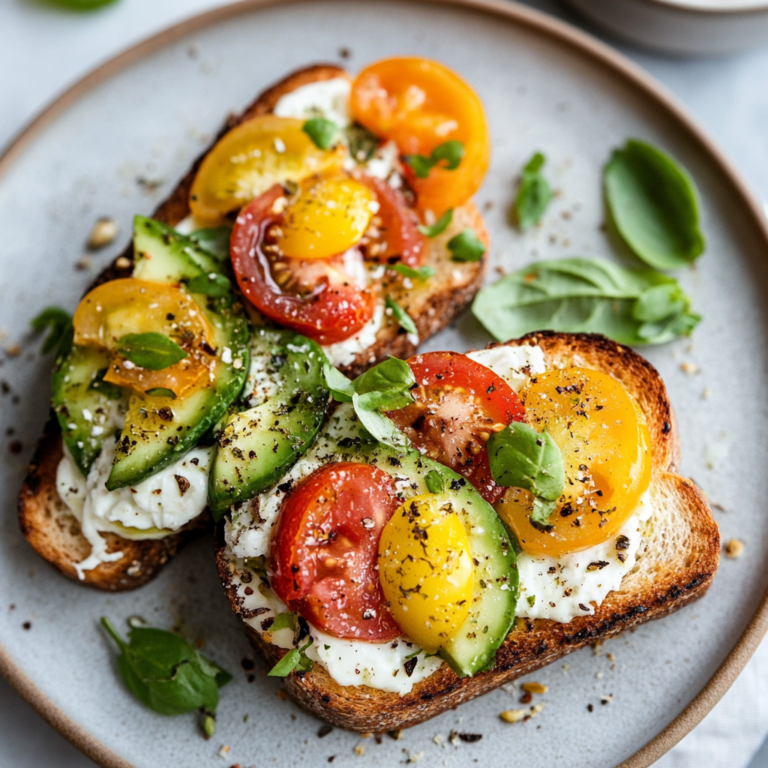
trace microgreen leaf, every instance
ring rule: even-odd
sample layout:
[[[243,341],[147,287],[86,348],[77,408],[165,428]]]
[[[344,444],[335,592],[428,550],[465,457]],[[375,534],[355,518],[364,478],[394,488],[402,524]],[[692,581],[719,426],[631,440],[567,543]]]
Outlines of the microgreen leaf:
[[[649,143],[632,139],[623,148],[615,150],[604,171],[604,187],[610,215],[620,236],[634,253],[647,264],[658,269],[677,269],[688,265],[704,252],[705,241],[699,227],[699,206],[696,186],[686,169],[671,157]]]
[[[424,281],[436,274],[436,270],[432,267],[428,266],[424,266],[417,268],[413,268],[401,263],[391,265],[390,269],[408,278],[417,279],[421,281]]]
[[[425,476],[425,483],[430,493],[436,494],[444,491],[445,483],[443,476],[436,470],[430,470]]]
[[[278,677],[286,677],[297,668],[301,671],[309,671],[312,667],[312,661],[306,657],[305,651],[312,643],[311,636],[302,647],[289,650],[268,673],[267,676]]]
[[[163,397],[171,399],[176,399],[176,394],[171,390],[167,388],[157,387],[155,388],[151,388],[145,391],[145,394],[156,397]]]
[[[60,353],[65,351],[63,347],[71,345],[72,329],[72,316],[65,310],[59,307],[52,306],[46,308],[31,321],[31,327],[36,333],[47,332],[41,351],[44,356],[55,350],[59,350]]]
[[[457,140],[450,140],[439,145],[433,149],[429,156],[414,154],[404,156],[405,163],[410,166],[417,178],[427,178],[432,168],[439,164],[447,170],[454,170],[459,166],[464,154],[464,144]]]
[[[453,209],[448,209],[440,218],[431,225],[419,225],[418,230],[428,238],[433,238],[443,233],[453,220]]]
[[[359,123],[353,123],[344,129],[344,133],[347,139],[350,155],[356,162],[360,163],[365,162],[373,157],[380,142],[378,137]]]
[[[289,628],[295,630],[296,622],[295,615],[291,612],[284,612],[276,616],[272,624],[269,628],[269,632],[276,632],[282,629]]]
[[[338,126],[333,121],[320,117],[307,119],[302,126],[303,133],[306,133],[317,147],[323,150],[327,150],[331,148],[339,131]]]
[[[546,525],[563,491],[565,480],[565,473],[562,455],[559,448],[547,431],[538,432],[524,422],[514,422],[502,430],[491,435],[487,443],[490,470],[494,480],[499,486],[520,488],[531,492],[535,498],[531,519],[538,524]]]
[[[486,251],[486,247],[479,239],[473,230],[469,228],[465,228],[464,230],[450,239],[447,244],[448,249],[451,253],[451,260],[455,262],[478,262]]]
[[[539,222],[552,198],[553,194],[549,184],[540,171],[545,162],[545,156],[537,151],[524,167],[518,192],[515,202],[515,213],[519,228],[524,232]]]
[[[117,352],[131,362],[145,369],[155,371],[165,369],[187,357],[187,353],[166,335],[155,332],[128,334],[120,338],[117,345]]]
[[[220,227],[197,229],[187,236],[192,240],[201,248],[210,254],[214,256],[221,262],[225,261],[230,255],[230,243],[232,226],[218,226]]]
[[[224,274],[214,273],[199,275],[188,280],[186,284],[189,291],[193,293],[197,293],[216,298],[224,296],[231,291],[231,284],[229,280]]]
[[[385,300],[385,304],[388,309],[391,310],[392,314],[398,322],[401,327],[409,334],[418,335],[418,330],[412,318],[407,313],[391,296],[387,296]]]
[[[202,655],[191,645],[173,633],[162,630],[140,626],[130,626],[127,642],[120,636],[106,617],[102,617],[101,623],[119,647],[118,667],[125,684],[140,701],[161,715],[179,715],[199,709],[204,713],[203,730],[209,737],[215,728],[214,718],[219,699],[219,689],[233,678],[230,674]]]

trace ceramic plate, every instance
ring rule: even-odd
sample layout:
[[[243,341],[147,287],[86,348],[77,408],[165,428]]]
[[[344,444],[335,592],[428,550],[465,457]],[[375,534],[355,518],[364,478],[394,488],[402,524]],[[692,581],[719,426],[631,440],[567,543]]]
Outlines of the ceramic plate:
[[[286,3],[250,3],[210,13],[143,44],[90,77],[33,126],[0,165],[0,326],[8,332],[3,345],[21,344],[21,354],[1,360],[2,498],[0,659],[6,675],[48,719],[103,766],[220,766],[217,753],[226,744],[225,764],[321,766],[335,755],[335,765],[390,766],[422,752],[426,764],[554,767],[613,766],[625,760],[646,766],[704,715],[744,663],[765,628],[764,612],[759,610],[768,579],[761,554],[768,548],[768,519],[764,510],[768,457],[765,385],[768,356],[766,228],[733,172],[686,116],[642,73],[598,43],[538,13],[509,4],[317,1]],[[696,267],[680,276],[704,319],[692,338],[646,352],[667,381],[680,421],[684,473],[696,479],[716,504],[724,538],[739,536],[748,542],[742,559],[724,562],[707,597],[671,617],[610,641],[598,655],[588,648],[531,676],[549,687],[540,716],[512,726],[499,721],[500,711],[518,706],[519,690],[499,690],[381,743],[339,730],[318,739],[319,722],[279,696],[280,683],[260,674],[250,683],[240,662],[253,656],[218,584],[208,539],[193,544],[146,589],[112,596],[86,590],[60,576],[36,557],[17,531],[14,507],[24,468],[47,415],[50,365],[27,332],[30,317],[51,303],[73,308],[88,282],[126,243],[133,213],[151,213],[232,110],[240,110],[260,90],[293,69],[318,61],[344,61],[353,70],[376,58],[405,53],[439,58],[471,82],[485,101],[493,137],[493,165],[479,196],[493,240],[492,267],[516,268],[533,259],[571,255],[616,257],[602,227],[601,168],[613,148],[632,135],[655,142],[682,160],[699,183],[708,248]],[[119,624],[132,615],[205,641],[205,651],[236,675],[222,695],[217,733],[210,742],[201,738],[195,717],[163,718],[142,707],[124,690],[116,674],[114,649],[97,624],[103,614]],[[522,237],[507,222],[516,176],[534,150],[547,153],[547,172],[558,192],[542,227]],[[89,230],[101,215],[114,216],[121,226],[120,242],[77,269]],[[463,350],[490,340],[468,314],[427,346]],[[480,741],[449,743],[450,731],[483,735]]]

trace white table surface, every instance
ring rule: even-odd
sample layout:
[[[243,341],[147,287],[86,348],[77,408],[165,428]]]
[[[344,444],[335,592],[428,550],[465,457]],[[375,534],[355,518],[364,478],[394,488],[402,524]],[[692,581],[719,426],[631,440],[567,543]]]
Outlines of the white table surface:
[[[219,0],[120,0],[114,6],[90,13],[71,13],[46,4],[40,0],[1,0],[0,11],[0,148],[9,142],[20,129],[56,95],[101,62],[152,33],[196,13],[227,2]],[[616,45],[658,79],[681,100],[721,146],[763,202],[768,198],[768,48],[726,58],[678,59],[651,54]],[[702,727],[659,763],[659,768],[690,768],[695,750],[705,739],[712,749],[699,765],[726,765],[743,768],[768,731],[768,714],[760,710],[767,705],[757,697],[755,681],[767,679],[768,646],[764,646],[723,701],[707,718]],[[83,768],[94,765],[43,722],[0,677],[0,766],[19,768]],[[581,25],[572,15],[553,0],[527,0],[529,4]],[[744,727],[738,744],[730,744],[724,733],[735,718]],[[768,768],[768,741],[754,758],[749,768]]]

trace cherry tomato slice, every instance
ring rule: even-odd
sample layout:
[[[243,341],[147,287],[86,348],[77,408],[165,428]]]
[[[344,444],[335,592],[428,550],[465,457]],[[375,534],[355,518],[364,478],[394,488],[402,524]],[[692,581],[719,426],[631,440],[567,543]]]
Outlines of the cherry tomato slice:
[[[382,530],[400,504],[393,478],[382,470],[366,464],[340,462],[322,466],[298,484],[284,500],[275,526],[270,555],[270,585],[287,606],[322,631],[343,639],[385,642],[401,636],[402,631],[388,611],[377,569],[378,548]]]
[[[351,111],[356,120],[377,135],[395,141],[401,154],[416,154],[428,157],[436,147],[448,141],[460,141],[464,147],[464,155],[458,167],[453,170],[434,166],[426,179],[409,175],[409,181],[417,196],[419,209],[432,211],[439,217],[445,210],[464,204],[477,191],[486,173],[490,157],[490,139],[482,102],[471,87],[455,73],[438,62],[416,57],[396,57],[373,63],[359,73],[353,84],[350,100]]]
[[[279,202],[285,193],[280,185],[276,185],[249,204],[238,215],[231,238],[231,260],[240,288],[249,301],[266,316],[284,326],[294,329],[322,344],[332,344],[348,338],[358,332],[373,316],[376,300],[374,291],[359,284],[349,272],[350,263],[361,262],[360,254],[352,249],[343,255],[326,259],[299,259],[276,256],[268,252],[264,238],[272,224],[280,225],[283,216]]]
[[[450,352],[430,352],[413,357],[407,361],[414,374],[417,385],[411,392],[416,401],[408,407],[386,413],[410,439],[416,448],[462,475],[477,489],[486,501],[493,504],[502,494],[504,489],[497,485],[492,478],[485,444],[492,433],[501,430],[513,421],[525,421],[525,412],[518,396],[505,381],[486,367],[462,354]]]
[[[370,188],[375,194],[379,207],[372,221],[373,227],[367,234],[361,245],[366,259],[389,265],[401,263],[411,267],[419,266],[428,247],[426,238],[418,229],[418,223],[414,211],[408,207],[402,192],[391,187],[383,180],[367,175],[360,175],[358,180]]]

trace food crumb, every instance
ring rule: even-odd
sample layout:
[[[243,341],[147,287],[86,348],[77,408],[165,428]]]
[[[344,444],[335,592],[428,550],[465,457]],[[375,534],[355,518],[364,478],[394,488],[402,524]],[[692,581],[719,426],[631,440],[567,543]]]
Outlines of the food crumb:
[[[592,713],[594,711],[594,707],[591,703],[587,705],[587,708],[588,712]]]
[[[390,738],[394,740],[401,740],[402,738],[402,731],[403,730],[400,729],[396,730],[392,730],[387,732]]]
[[[607,659],[611,662],[615,662],[615,657],[613,653],[608,653],[607,655]]]
[[[115,261],[115,266],[120,269],[126,269],[131,267],[131,260],[125,256],[121,256]]]
[[[601,655],[603,642],[602,640],[598,640],[591,644],[593,655]]]
[[[89,235],[87,242],[87,247],[92,250],[96,250],[106,246],[113,242],[118,235],[119,229],[115,220],[109,217],[100,217],[94,224]]]
[[[595,676],[597,680],[598,679],[602,679],[603,675],[603,673],[602,671],[598,671]]]
[[[680,368],[683,372],[690,376],[694,375],[699,374],[701,369],[695,364],[689,361],[684,361],[686,362],[681,363]]]
[[[365,752],[365,749],[363,744],[358,744],[354,749],[354,753],[359,756],[363,756]]]
[[[531,692],[525,691],[520,698],[520,703],[526,705],[532,703],[533,696]]]
[[[459,734],[455,731],[451,731],[448,738],[450,744],[455,746],[459,744]]]
[[[75,268],[79,271],[86,271],[91,269],[93,265],[91,258],[87,256],[84,256],[77,260],[75,264]]]
[[[14,344],[7,347],[5,351],[6,351],[7,356],[12,357],[18,356],[21,352],[21,348],[19,344]]]
[[[421,752],[413,753],[414,752],[409,753],[408,759],[407,761],[409,764],[419,762],[424,756],[424,751],[419,751]]]
[[[284,689],[281,688],[276,691],[276,696],[281,700],[286,700],[287,698],[287,694]]]
[[[21,441],[17,440],[9,442],[8,448],[9,452],[14,455],[18,455],[22,453],[23,449],[23,445]]]
[[[548,688],[546,685],[535,682],[525,682],[521,686],[523,690],[532,694],[544,694],[548,692]]]
[[[739,557],[743,554],[744,543],[737,539],[731,539],[724,545],[724,551],[727,557],[734,559]]]
[[[329,734],[333,731],[333,727],[329,724],[325,724],[320,727],[317,733],[317,738],[323,738]]]
[[[608,694],[610,695],[605,695],[601,696],[601,704],[606,705],[612,702],[613,702],[614,696],[613,694]]]
[[[22,628],[27,631],[31,629],[32,625],[31,622],[27,621],[22,624]]]
[[[220,749],[218,753],[218,757],[224,758],[226,757],[230,750],[230,746],[225,744]]]
[[[345,59],[349,59],[351,55],[351,49],[345,46],[339,49],[338,53],[340,58]]]
[[[433,742],[438,745],[442,744],[444,741],[444,736],[441,734],[436,734],[433,738]]]
[[[702,399],[708,399],[711,395],[711,388],[709,387],[705,387],[701,395]]]
[[[543,702],[526,709],[510,710],[503,711],[500,715],[500,718],[505,722],[510,723],[514,723],[522,721],[526,721],[537,715],[543,710],[545,705]]]

